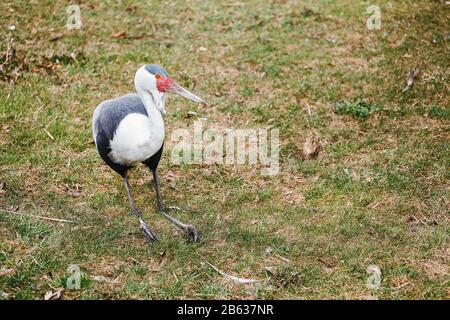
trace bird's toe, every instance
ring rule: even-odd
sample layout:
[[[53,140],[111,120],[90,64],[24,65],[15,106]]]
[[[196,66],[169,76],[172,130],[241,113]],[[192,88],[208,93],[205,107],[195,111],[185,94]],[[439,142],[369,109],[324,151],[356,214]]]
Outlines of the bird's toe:
[[[140,224],[140,228],[146,238],[151,242],[158,241],[158,239],[155,234],[149,227],[145,222],[141,221]]]
[[[185,236],[188,242],[196,242],[200,240],[200,235],[198,230],[192,225],[187,225],[184,231],[185,232]]]

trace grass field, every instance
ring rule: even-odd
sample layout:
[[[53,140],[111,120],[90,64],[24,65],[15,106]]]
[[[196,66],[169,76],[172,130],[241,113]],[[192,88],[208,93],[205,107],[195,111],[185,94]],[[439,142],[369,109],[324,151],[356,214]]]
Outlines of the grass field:
[[[443,1],[370,1],[332,0],[219,2],[215,1],[173,1],[163,4],[130,0],[97,2],[80,0],[82,27],[78,31],[66,29],[68,1],[1,1],[0,12],[0,299],[43,299],[46,292],[66,287],[69,265],[78,265],[82,272],[80,290],[63,290],[63,299],[218,299],[254,298],[259,299],[449,299],[449,172],[449,128],[450,6]],[[176,80],[211,103],[206,108],[170,95],[165,119],[167,134],[178,128],[191,128],[195,119],[205,117],[204,127],[233,128],[278,128],[280,132],[280,174],[262,177],[259,166],[195,165],[172,165],[169,140],[160,165],[163,196],[167,204],[183,209],[173,214],[196,225],[202,231],[202,242],[187,244],[180,233],[156,213],[150,172],[139,166],[130,175],[137,203],[161,240],[150,245],[139,231],[136,219],[132,216],[121,179],[100,160],[91,137],[91,118],[94,108],[103,100],[133,91],[134,72],[143,63],[160,63]],[[371,3],[381,6],[381,30],[368,30],[366,9]],[[301,150],[309,138],[322,146],[317,158],[305,160]],[[378,288],[367,287],[369,265],[381,268],[381,282]],[[238,284],[216,272],[208,263],[231,275],[260,280],[251,284]],[[408,72],[416,66],[418,71],[413,86],[404,92]],[[57,222],[35,216],[74,221]]]

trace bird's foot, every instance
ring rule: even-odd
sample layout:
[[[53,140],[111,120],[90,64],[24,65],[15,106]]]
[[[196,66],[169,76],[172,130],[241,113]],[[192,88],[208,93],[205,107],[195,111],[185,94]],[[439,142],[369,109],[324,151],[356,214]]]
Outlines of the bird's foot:
[[[139,219],[140,223],[140,227],[139,227],[142,231],[145,237],[151,242],[156,241],[158,240],[155,234],[145,222],[141,219]]]
[[[188,242],[195,242],[200,241],[200,235],[199,231],[192,225],[188,224],[183,227],[183,232],[184,230],[185,237]]]
[[[183,231],[186,239],[189,242],[196,242],[200,240],[200,234],[198,230],[193,225],[189,224],[185,224],[178,220],[172,216],[166,213],[162,206],[158,205],[158,210],[160,214],[161,214],[167,219],[175,225],[178,229]]]

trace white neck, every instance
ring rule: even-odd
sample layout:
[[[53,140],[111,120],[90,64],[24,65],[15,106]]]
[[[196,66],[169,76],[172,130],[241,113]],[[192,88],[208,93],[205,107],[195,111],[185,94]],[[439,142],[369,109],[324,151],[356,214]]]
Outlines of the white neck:
[[[154,100],[151,94],[148,92],[139,88],[136,88],[137,93],[138,95],[141,99],[146,109],[148,116],[149,117],[151,122],[156,126],[158,126],[164,128],[164,124],[163,119],[161,113],[157,108]]]

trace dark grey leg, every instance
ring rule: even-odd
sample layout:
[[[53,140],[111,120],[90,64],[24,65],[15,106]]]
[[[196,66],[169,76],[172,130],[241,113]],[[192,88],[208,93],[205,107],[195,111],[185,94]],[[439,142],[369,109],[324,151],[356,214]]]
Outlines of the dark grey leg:
[[[143,216],[139,209],[137,208],[134,200],[131,194],[130,186],[128,181],[128,177],[126,174],[123,178],[124,183],[127,194],[132,210],[133,215],[134,215],[139,218],[140,227],[145,237],[150,241],[157,241],[157,238],[155,234],[143,220]]]
[[[193,225],[189,224],[185,224],[170,215],[165,212],[160,191],[160,185],[159,178],[158,174],[156,170],[152,170],[153,175],[156,194],[157,208],[158,212],[180,229],[184,232],[185,236],[188,241],[199,241],[199,234],[197,230]]]

